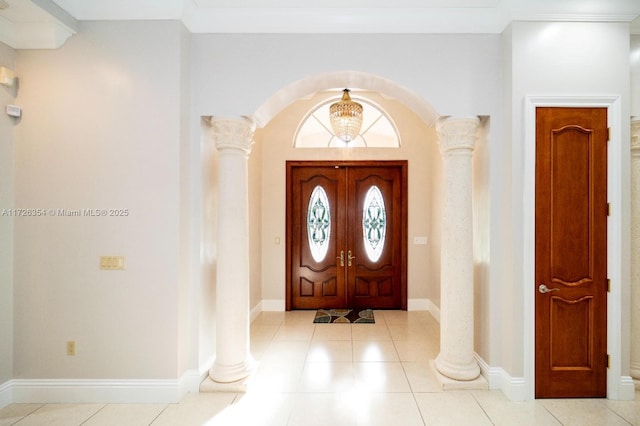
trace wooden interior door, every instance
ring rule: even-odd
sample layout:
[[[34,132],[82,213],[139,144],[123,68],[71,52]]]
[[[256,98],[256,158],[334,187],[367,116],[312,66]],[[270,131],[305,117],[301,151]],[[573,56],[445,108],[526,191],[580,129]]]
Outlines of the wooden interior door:
[[[535,347],[535,393],[537,398],[554,397],[606,397],[607,345],[606,327],[607,313],[607,147],[608,137],[606,108],[577,108],[539,107],[536,113],[536,138],[535,275]]]
[[[286,309],[355,308],[390,309],[406,309],[406,277],[407,162],[287,162],[287,246]]]

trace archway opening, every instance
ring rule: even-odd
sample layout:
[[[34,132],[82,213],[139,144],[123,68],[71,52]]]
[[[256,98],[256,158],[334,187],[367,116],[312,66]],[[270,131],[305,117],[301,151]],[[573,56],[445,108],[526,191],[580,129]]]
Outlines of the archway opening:
[[[409,90],[391,81],[369,74],[346,71],[315,76],[295,82],[273,95],[251,116],[258,124],[254,138],[256,142],[250,159],[250,197],[252,201],[251,234],[254,247],[259,245],[252,275],[261,277],[254,282],[255,303],[260,302],[262,310],[285,310],[286,212],[286,161],[294,160],[349,161],[405,160],[409,161],[408,182],[409,217],[407,226],[408,240],[408,308],[414,310],[434,310],[439,302],[440,246],[441,162],[434,125],[439,116],[431,106]],[[383,109],[394,124],[402,142],[397,149],[370,147],[361,149],[323,148],[296,149],[293,142],[299,125],[310,112],[338,94],[340,87],[356,87],[366,93],[366,99]]]

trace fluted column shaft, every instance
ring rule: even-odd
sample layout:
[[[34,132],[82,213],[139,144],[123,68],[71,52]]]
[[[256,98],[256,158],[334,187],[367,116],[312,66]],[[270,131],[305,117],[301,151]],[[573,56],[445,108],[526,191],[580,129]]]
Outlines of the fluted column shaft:
[[[631,122],[631,359],[630,372],[636,384],[636,389],[640,389],[640,119],[636,119]]]
[[[436,126],[443,162],[443,200],[441,246],[441,261],[440,352],[435,361],[435,366],[440,373],[452,379],[466,381],[475,379],[481,374],[474,354],[473,269],[472,163],[472,159],[479,123],[478,118],[446,118],[438,121]]]
[[[249,118],[220,118],[212,117],[210,121],[210,133],[219,152],[218,226],[217,231],[216,306],[216,357],[208,375],[216,382],[227,383],[241,380],[250,374],[254,363],[249,350],[250,317],[249,294],[250,289],[249,272],[248,171],[248,157],[251,151],[255,126]]]

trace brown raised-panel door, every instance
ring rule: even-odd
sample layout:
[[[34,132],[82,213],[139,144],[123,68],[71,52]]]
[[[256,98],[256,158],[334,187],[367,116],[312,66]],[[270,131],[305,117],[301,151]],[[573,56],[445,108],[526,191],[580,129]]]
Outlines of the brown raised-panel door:
[[[538,107],[537,112],[536,154],[535,261],[535,337],[536,341],[535,364],[535,392],[537,398],[557,397],[606,397],[607,345],[606,327],[607,311],[607,108],[578,108]]]
[[[406,233],[407,201],[406,197],[407,161],[382,161],[378,162],[287,162],[287,296],[286,309],[350,308],[406,309]]]
[[[346,213],[344,209],[339,209],[339,200],[345,199],[345,177],[343,171],[332,166],[320,167],[296,167],[291,170],[291,202],[290,207],[291,229],[288,241],[292,255],[290,287],[294,309],[346,308],[346,293],[344,269],[339,258],[342,249],[344,258]],[[315,207],[311,205],[311,216],[316,223],[312,237],[314,242],[310,242],[307,224],[310,211],[309,203],[316,188],[320,188],[326,198],[320,196],[315,198]],[[322,250],[314,257],[312,250],[314,243]]]
[[[355,308],[367,308],[373,306],[379,309],[391,309],[400,307],[402,298],[401,290],[402,268],[402,212],[401,169],[397,167],[355,167],[349,169],[348,217],[349,229],[347,245],[349,251],[347,255],[352,258],[348,271],[347,278],[348,293],[352,301],[350,305]],[[384,204],[386,228],[384,234],[384,241],[380,252],[376,253],[377,246],[373,247],[376,241],[380,239],[382,233],[378,225],[382,202]],[[367,196],[373,197],[372,188],[378,188],[383,201],[378,203],[374,198],[372,203],[368,203]]]

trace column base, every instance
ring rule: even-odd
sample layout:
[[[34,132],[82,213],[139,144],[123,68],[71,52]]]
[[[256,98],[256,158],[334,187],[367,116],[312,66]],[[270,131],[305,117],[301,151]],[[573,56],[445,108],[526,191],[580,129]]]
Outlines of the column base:
[[[472,358],[472,362],[467,365],[463,365],[453,364],[445,360],[439,355],[434,362],[435,366],[439,373],[451,379],[458,381],[469,381],[474,380],[480,376],[480,369],[476,360]]]
[[[199,393],[220,392],[246,393],[248,388],[248,384],[251,379],[251,375],[236,382],[222,383],[214,381],[210,376],[206,377],[204,381],[200,384]]]
[[[488,390],[488,383],[484,377],[480,375],[472,380],[456,380],[446,376],[439,372],[433,359],[429,362],[435,376],[443,390]]]
[[[249,357],[242,362],[234,365],[222,365],[215,361],[209,372],[209,376],[214,382],[226,384],[240,381],[250,376],[255,367],[255,362],[249,354]]]

